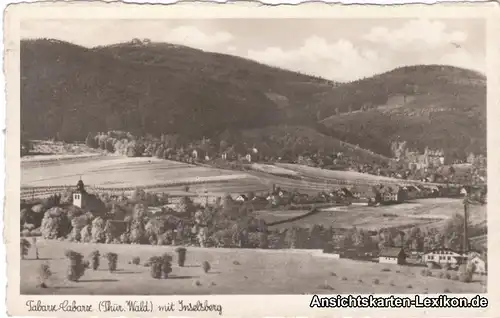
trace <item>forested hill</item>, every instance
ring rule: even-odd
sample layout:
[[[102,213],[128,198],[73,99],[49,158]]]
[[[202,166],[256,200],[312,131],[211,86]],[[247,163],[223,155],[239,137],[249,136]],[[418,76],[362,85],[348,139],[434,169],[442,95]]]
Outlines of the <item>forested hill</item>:
[[[380,75],[347,84],[339,88],[343,101],[338,104],[342,108],[338,114],[322,119],[321,123],[331,129],[330,134],[335,134],[342,139],[375,150],[379,153],[389,155],[389,140],[406,140],[410,147],[422,150],[427,146],[436,149],[444,149],[448,156],[462,158],[469,152],[486,154],[486,79],[484,75],[472,71],[446,66],[415,66],[402,68]]]
[[[401,68],[390,72],[350,83],[342,84],[265,65],[238,57],[208,52],[177,45],[136,41],[102,47],[86,48],[57,40],[40,39],[21,41],[21,129],[28,138],[51,138],[57,136],[66,140],[83,140],[89,131],[95,132],[119,129],[138,134],[178,133],[193,138],[215,135],[227,130],[256,129],[283,124],[308,126],[330,135],[388,156],[390,141],[400,136],[412,144],[451,145],[458,149],[481,149],[485,148],[486,88],[484,76],[466,70],[444,66],[418,66]],[[406,101],[397,102],[402,95]]]
[[[105,131],[113,129],[129,130],[135,133],[151,133],[155,134],[175,132],[197,136],[210,134],[228,128],[252,128],[293,121],[287,114],[287,108],[297,108],[318,92],[331,91],[334,86],[332,82],[270,67],[236,57],[205,52],[189,48],[164,44],[126,44],[90,49],[59,41],[42,39],[21,41],[22,129],[37,137],[52,137],[59,133],[63,139],[85,138],[88,131]],[[308,119],[297,115],[299,121]]]

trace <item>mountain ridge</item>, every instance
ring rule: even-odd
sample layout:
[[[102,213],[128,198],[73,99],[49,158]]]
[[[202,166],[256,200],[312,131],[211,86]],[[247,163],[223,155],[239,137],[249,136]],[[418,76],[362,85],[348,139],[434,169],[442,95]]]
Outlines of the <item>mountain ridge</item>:
[[[475,152],[485,151],[486,78],[477,72],[448,66],[435,65],[402,67],[385,73],[347,83],[339,83],[269,66],[240,57],[203,51],[184,46],[160,43],[123,43],[92,48],[87,48],[59,40],[31,39],[21,41],[21,130],[28,136],[39,139],[57,136],[65,140],[83,140],[88,132],[94,132],[121,129],[137,134],[179,133],[194,138],[216,135],[228,129],[263,129],[269,126],[283,125],[312,127],[322,134],[361,146],[384,156],[390,156],[390,142],[401,135],[419,149],[422,132],[428,130],[436,134],[430,143],[432,147],[454,143],[453,149],[463,148]],[[395,95],[413,100],[405,106],[390,110],[390,100]],[[443,130],[427,128],[437,123],[451,130],[442,138]],[[442,113],[433,120],[423,120],[429,113]],[[474,134],[469,127],[481,128]],[[459,124],[452,124],[459,118]],[[380,119],[374,122],[371,117]],[[461,138],[450,138],[457,135]]]

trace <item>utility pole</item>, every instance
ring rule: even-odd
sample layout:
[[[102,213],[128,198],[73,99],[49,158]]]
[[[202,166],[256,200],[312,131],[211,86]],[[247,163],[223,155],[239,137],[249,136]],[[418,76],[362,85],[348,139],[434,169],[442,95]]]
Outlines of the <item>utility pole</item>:
[[[467,194],[464,200],[464,232],[464,236],[463,249],[464,253],[468,252],[469,250],[468,228],[468,223],[469,203],[468,196]]]

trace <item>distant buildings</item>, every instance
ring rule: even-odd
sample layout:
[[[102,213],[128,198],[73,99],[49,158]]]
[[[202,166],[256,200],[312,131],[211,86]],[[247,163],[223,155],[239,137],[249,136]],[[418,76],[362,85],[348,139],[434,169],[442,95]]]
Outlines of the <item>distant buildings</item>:
[[[410,170],[418,170],[428,168],[441,166],[445,164],[445,157],[443,149],[431,149],[426,147],[423,154],[417,151],[413,151],[406,149],[403,155],[397,159],[401,160],[407,163]]]

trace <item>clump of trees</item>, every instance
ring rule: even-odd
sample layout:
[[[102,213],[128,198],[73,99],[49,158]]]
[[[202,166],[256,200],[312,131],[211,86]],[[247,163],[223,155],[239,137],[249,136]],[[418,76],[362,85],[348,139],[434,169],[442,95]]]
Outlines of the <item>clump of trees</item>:
[[[60,237],[64,237],[68,234],[70,227],[70,222],[65,212],[62,208],[58,207],[53,207],[45,212],[40,228],[42,236],[46,239],[55,239]]]
[[[172,267],[171,263],[172,261],[172,257],[167,253],[163,254],[165,255],[159,256],[154,256],[149,259],[147,263],[148,265],[149,263],[151,277],[156,279],[160,279],[162,278],[167,279],[169,274],[172,272]]]
[[[172,263],[172,258],[169,254],[165,253],[162,257],[161,259],[162,263],[162,271],[163,277],[164,279],[168,278],[168,275],[172,272],[172,268],[171,261]]]
[[[183,267],[185,263],[186,257],[187,249],[183,247],[179,247],[175,249],[175,251],[177,254],[178,265],[181,267]]]
[[[107,259],[108,263],[108,268],[110,272],[112,272],[116,271],[117,267],[118,254],[110,252],[105,255]]]
[[[94,250],[90,255],[91,264],[92,268],[94,271],[98,269],[100,264],[100,253],[98,250]]]
[[[210,271],[211,267],[210,263],[208,261],[204,261],[202,264],[202,268],[204,272],[204,273],[208,273]]]
[[[161,279],[162,277],[162,268],[163,262],[162,258],[157,256],[154,256],[149,259],[148,263],[150,267],[150,273],[151,277],[157,279]]]
[[[77,281],[84,275],[85,271],[85,265],[83,261],[83,255],[74,251],[70,250],[69,250],[65,252],[65,257],[69,260],[69,264],[67,274],[67,279],[70,281]]]
[[[38,269],[38,273],[37,278],[39,282],[39,283],[38,287],[43,288],[47,288],[47,286],[46,284],[48,279],[51,277],[52,273],[48,264],[41,264],[39,268]]]
[[[31,246],[31,245],[28,240],[24,239],[26,238],[21,238],[20,245],[20,254],[22,259],[24,259],[26,255],[27,255],[29,250]]]
[[[468,264],[464,264],[460,265],[458,272],[459,279],[461,282],[465,282],[468,283],[472,281],[474,272],[475,272],[476,267],[474,263],[470,262]]]

